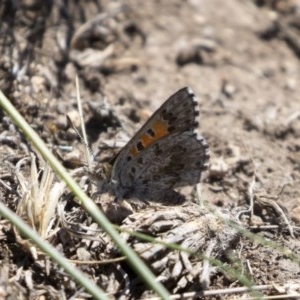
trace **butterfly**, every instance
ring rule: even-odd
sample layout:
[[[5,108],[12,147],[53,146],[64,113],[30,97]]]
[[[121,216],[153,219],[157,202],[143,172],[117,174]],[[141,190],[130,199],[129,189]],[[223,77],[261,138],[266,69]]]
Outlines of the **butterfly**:
[[[198,126],[199,107],[197,99],[193,92],[188,86],[181,89],[167,99],[158,110],[157,109],[149,119],[120,151],[111,162],[108,174],[106,176],[106,186],[110,193],[114,195],[117,199],[127,199],[131,197],[135,197],[142,200],[146,200],[162,202],[182,202],[183,196],[173,189],[199,183],[202,172],[208,167],[209,157],[209,148],[206,140],[194,131]]]

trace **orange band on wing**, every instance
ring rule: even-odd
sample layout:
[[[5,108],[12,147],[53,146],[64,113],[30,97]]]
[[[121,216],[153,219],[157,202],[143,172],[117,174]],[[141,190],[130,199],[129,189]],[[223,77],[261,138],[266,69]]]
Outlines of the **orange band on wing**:
[[[155,141],[165,136],[169,133],[168,129],[167,124],[165,121],[157,120],[153,125],[153,130],[155,134],[154,138],[154,142]]]
[[[130,151],[131,156],[134,157],[138,155],[139,153],[138,149],[134,146],[134,147],[131,148]]]
[[[148,134],[149,133],[144,134],[140,137],[140,141],[142,144],[144,148],[145,148],[149,147],[152,143],[167,135],[169,133],[167,125],[167,123],[163,121],[159,120],[157,120],[157,121],[153,123],[153,128],[150,128],[153,130],[154,134],[154,136],[153,137]],[[140,152],[137,148],[136,144],[135,146],[130,149],[130,153],[132,157],[133,157],[137,156]]]
[[[144,147],[146,148],[150,145],[152,144],[155,139],[155,137],[152,137],[147,134],[145,134],[141,136],[141,141]]]

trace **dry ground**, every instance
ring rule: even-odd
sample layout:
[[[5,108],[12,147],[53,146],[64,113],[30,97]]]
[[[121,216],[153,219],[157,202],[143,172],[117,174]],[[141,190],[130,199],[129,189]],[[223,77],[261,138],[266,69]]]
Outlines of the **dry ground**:
[[[82,147],[74,130],[68,126],[65,116],[68,112],[75,125],[79,125],[76,101],[75,75],[78,74],[89,141],[99,161],[106,161],[113,151],[125,142],[167,97],[184,86],[190,86],[198,97],[201,110],[200,132],[207,139],[211,153],[210,168],[203,179],[201,198],[216,207],[230,218],[275,243],[276,247],[264,245],[236,233],[227,223],[211,237],[201,226],[204,222],[218,223],[213,216],[192,204],[174,209],[168,229],[162,233],[149,228],[155,220],[150,218],[156,213],[168,214],[170,208],[151,211],[148,206],[124,221],[124,225],[166,238],[172,229],[194,219],[196,223],[192,236],[181,236],[178,242],[186,246],[185,241],[200,232],[208,236],[193,249],[199,253],[205,251],[251,279],[252,284],[286,286],[300,294],[299,243],[299,231],[295,230],[300,221],[300,107],[299,103],[300,85],[300,7],[298,1],[203,0],[139,1],[7,1],[0,1],[0,87],[49,147],[62,156],[67,167],[74,167],[82,154]],[[1,219],[0,226],[0,299],[57,299],[63,297],[88,298],[69,277],[42,256],[35,260],[20,242],[7,221]],[[15,169],[21,159],[30,155],[31,148],[22,135],[2,111],[0,128],[1,198],[11,209],[16,210],[21,191]],[[174,260],[181,261],[183,257],[170,251],[143,256],[172,293],[199,292],[206,286],[199,278],[203,269],[202,263],[195,259],[189,259],[196,275],[183,263],[181,272],[174,272]],[[146,289],[124,262],[117,267],[113,264],[79,266],[86,272],[114,298],[138,298],[147,295]],[[49,240],[70,259],[83,260],[108,259],[120,255],[113,249],[105,246],[108,240],[95,244],[74,236],[60,224],[60,231]],[[209,274],[208,290],[244,286],[232,274],[215,269]],[[65,208],[77,221],[90,226],[92,222],[68,194],[64,193]],[[254,216],[250,221],[248,212],[237,214],[248,208],[250,199],[254,200]],[[286,290],[267,288],[266,294],[286,294]],[[162,262],[164,257],[169,259],[161,268],[153,262]],[[138,251],[140,245],[128,238]],[[222,243],[219,249],[211,241]],[[139,217],[147,221],[141,226]],[[180,222],[175,218],[181,213]],[[218,299],[226,296],[214,295]],[[81,255],[79,249],[88,255]],[[291,228],[295,231],[292,239]],[[214,249],[208,252],[209,245]]]

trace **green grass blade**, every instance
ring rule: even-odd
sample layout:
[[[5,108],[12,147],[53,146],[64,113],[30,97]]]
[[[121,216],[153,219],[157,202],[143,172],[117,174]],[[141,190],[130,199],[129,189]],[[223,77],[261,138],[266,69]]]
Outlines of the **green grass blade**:
[[[84,207],[90,214],[110,236],[125,256],[131,265],[149,287],[153,289],[162,299],[169,299],[169,293],[163,285],[156,281],[156,278],[134,251],[122,240],[113,226],[95,204],[80,188],[75,181],[49,150],[41,139],[37,134],[27,123],[24,119],[0,90],[0,105],[6,112],[22,130],[24,133],[30,140],[36,148],[50,164],[55,171],[66,183],[71,190],[81,202]]]
[[[36,245],[51,257],[62,267],[75,279],[83,286],[92,294],[94,298],[103,300],[110,299],[106,296],[105,292],[90,280],[88,279],[87,275],[82,272],[77,268],[70,263],[67,259],[46,241],[40,237],[36,231],[35,231],[28,225],[18,216],[12,212],[9,208],[6,207],[4,203],[0,201],[0,215],[11,221],[19,230],[21,232],[33,241]]]

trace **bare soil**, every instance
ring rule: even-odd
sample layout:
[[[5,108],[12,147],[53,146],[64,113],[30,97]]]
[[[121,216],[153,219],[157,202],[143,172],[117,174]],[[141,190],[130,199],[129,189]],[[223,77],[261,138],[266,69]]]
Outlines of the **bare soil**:
[[[80,124],[76,100],[75,76],[78,75],[88,138],[98,163],[108,161],[113,155],[169,96],[184,86],[190,86],[199,99],[201,117],[200,132],[208,142],[211,154],[210,167],[203,178],[201,186],[201,199],[238,225],[264,239],[260,241],[219,221],[217,215],[192,202],[196,191],[187,191],[187,204],[172,208],[168,207],[137,204],[133,212],[119,211],[114,215],[109,203],[106,212],[111,220],[125,227],[160,237],[165,241],[174,241],[195,251],[219,260],[236,272],[213,267],[203,281],[204,263],[199,257],[186,257],[176,250],[152,248],[144,253],[146,243],[124,236],[172,294],[198,293],[198,298],[204,297],[203,291],[227,290],[227,294],[216,293],[209,298],[220,299],[233,297],[228,289],[248,285],[237,276],[244,274],[254,286],[269,285],[261,292],[266,295],[285,295],[300,294],[299,241],[300,207],[300,41],[300,6],[297,0],[258,1],[240,0],[101,1],[13,1],[5,0],[0,2],[0,88],[47,144],[70,170],[82,166],[83,146],[77,135],[67,122],[66,113],[78,129]],[[0,299],[32,299],[91,298],[69,276],[42,254],[34,256],[6,219],[0,219]],[[16,173],[18,161],[29,156],[34,149],[4,112],[0,110],[0,199],[15,212],[23,195]],[[136,299],[152,295],[124,260],[117,263],[77,265],[85,272],[113,298]],[[64,227],[57,213],[54,222],[60,230],[48,240],[69,259],[80,261],[107,260],[121,256],[103,232],[98,243],[70,233],[70,228]],[[89,226],[95,225],[69,193],[64,192],[63,201],[69,220]],[[29,167],[31,162],[27,159],[22,169],[30,186]],[[250,219],[249,206],[254,201],[254,214]],[[40,157],[39,162],[41,170],[44,165]]]

